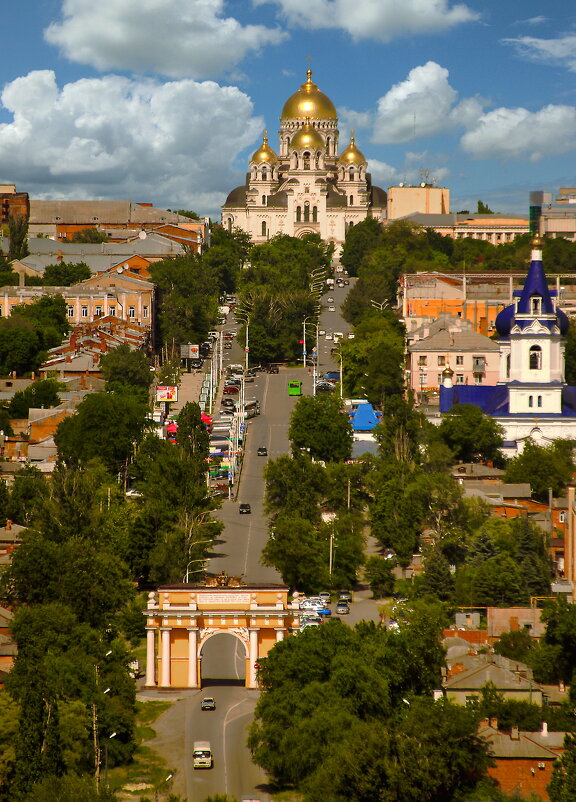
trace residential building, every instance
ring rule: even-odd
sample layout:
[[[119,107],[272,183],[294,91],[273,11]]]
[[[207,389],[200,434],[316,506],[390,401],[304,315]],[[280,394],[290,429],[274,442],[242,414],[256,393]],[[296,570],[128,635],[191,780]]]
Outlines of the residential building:
[[[436,186],[436,184],[424,181],[417,185],[411,185],[403,183],[388,188],[387,219],[391,221],[416,214],[431,215],[447,215],[450,211],[450,189]]]
[[[532,233],[554,238],[560,237],[576,242],[576,187],[561,187],[557,196],[554,200],[551,192],[530,192],[530,217]]]
[[[396,217],[426,228],[431,228],[439,234],[456,239],[466,238],[484,241],[497,245],[512,242],[516,237],[530,232],[529,217],[524,215],[449,213],[448,209],[443,212],[439,209],[434,213],[432,209],[426,213],[424,209],[413,209],[402,216],[398,215]],[[389,208],[390,206],[390,194],[393,188],[389,188]]]
[[[0,224],[4,225],[8,223],[10,217],[20,217],[29,218],[30,208],[30,203],[28,193],[16,191],[16,186],[12,184],[0,184]]]
[[[407,334],[406,368],[408,384],[419,401],[422,394],[438,393],[445,371],[451,370],[453,374],[453,382],[457,385],[469,385],[492,384],[497,381],[499,373],[499,347],[496,342],[472,330],[468,322],[443,315],[432,323],[423,325],[418,329]]]
[[[280,121],[278,154],[271,148],[265,130],[262,144],[251,157],[245,183],[231,191],[222,208],[222,225],[229,230],[238,227],[247,232],[255,243],[262,243],[279,233],[299,237],[316,232],[325,241],[333,242],[339,253],[349,227],[369,217],[383,222],[386,216],[387,195],[384,190],[372,184],[367,161],[352,137],[347,147],[340,151],[337,113],[334,105],[312,80],[312,72],[308,69],[306,82],[284,103]]]

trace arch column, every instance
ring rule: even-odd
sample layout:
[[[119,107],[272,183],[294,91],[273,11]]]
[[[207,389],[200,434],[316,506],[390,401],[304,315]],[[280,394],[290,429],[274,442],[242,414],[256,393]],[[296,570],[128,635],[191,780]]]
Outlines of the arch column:
[[[168,628],[161,628],[161,653],[162,657],[161,670],[161,680],[160,685],[163,687],[170,687],[170,681],[171,670],[170,662],[171,658],[170,639],[171,628],[167,627]]]
[[[276,641],[279,642],[283,640],[285,635],[285,632],[283,628],[276,628],[275,633],[276,631]]]
[[[147,635],[147,652],[146,669],[145,686],[152,686],[156,685],[155,667],[156,656],[155,651],[155,635],[156,627],[146,627]]]
[[[195,627],[188,627],[188,687],[198,687],[198,671],[197,648],[197,643],[198,629]]]
[[[249,633],[249,659],[248,682],[247,684],[248,688],[257,688],[256,670],[255,665],[258,659],[258,628],[250,628]]]

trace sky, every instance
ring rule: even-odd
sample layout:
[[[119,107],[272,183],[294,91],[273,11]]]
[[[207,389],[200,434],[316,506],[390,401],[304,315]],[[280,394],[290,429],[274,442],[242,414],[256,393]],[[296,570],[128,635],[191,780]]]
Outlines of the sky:
[[[20,0],[2,5],[3,55],[0,68],[0,179],[39,199],[124,199],[174,209],[185,208],[216,218],[229,190],[243,183],[251,153],[260,145],[263,128],[269,129],[269,145],[278,150],[279,117],[285,101],[305,80],[309,63],[316,83],[338,108],[341,150],[352,131],[369,164],[373,182],[385,189],[399,182],[432,181],[451,190],[451,211],[475,210],[480,199],[497,213],[528,213],[528,192],[541,189],[557,194],[560,187],[576,186],[576,7],[562,0],[472,0],[460,3],[449,0],[111,0]]]

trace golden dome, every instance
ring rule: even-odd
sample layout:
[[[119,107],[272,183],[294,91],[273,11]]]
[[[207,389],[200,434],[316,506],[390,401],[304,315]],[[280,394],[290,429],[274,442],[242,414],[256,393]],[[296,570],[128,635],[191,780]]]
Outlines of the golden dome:
[[[355,139],[352,131],[352,133],[349,146],[340,154],[338,161],[342,164],[358,165],[366,162],[365,158],[361,151],[355,146]]]
[[[307,118],[306,123],[293,136],[290,144],[291,148],[300,149],[308,148],[313,149],[326,147],[324,141],[319,133],[310,123],[309,118]]]
[[[266,162],[271,164],[277,162],[278,158],[274,150],[269,147],[268,143],[267,130],[264,130],[263,141],[261,146],[254,153],[251,158],[251,162],[260,163]]]
[[[309,68],[307,72],[307,80],[298,91],[293,94],[285,103],[281,115],[281,119],[300,119],[304,118],[319,119],[337,119],[336,110],[331,100],[323,93],[319,90],[317,86],[311,79],[312,72]]]

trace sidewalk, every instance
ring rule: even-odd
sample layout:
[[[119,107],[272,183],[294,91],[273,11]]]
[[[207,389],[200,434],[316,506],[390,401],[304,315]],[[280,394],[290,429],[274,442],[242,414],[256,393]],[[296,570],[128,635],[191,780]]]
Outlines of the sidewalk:
[[[177,415],[186,403],[191,402],[198,402],[200,397],[200,392],[206,373],[203,371],[195,371],[190,373],[184,372],[181,375],[181,379],[178,392],[178,401],[172,404],[170,412],[171,415]]]

